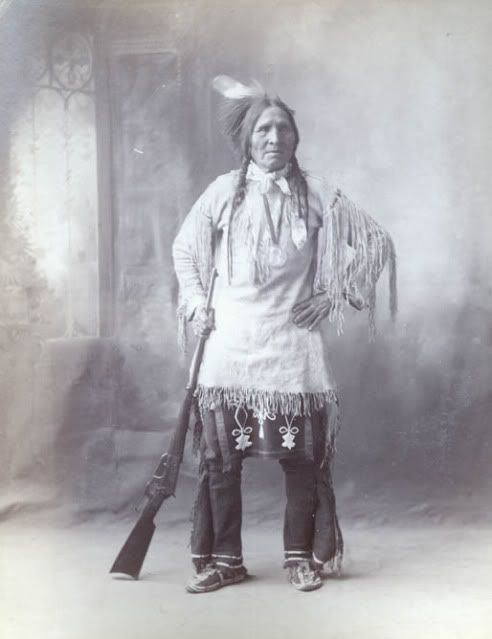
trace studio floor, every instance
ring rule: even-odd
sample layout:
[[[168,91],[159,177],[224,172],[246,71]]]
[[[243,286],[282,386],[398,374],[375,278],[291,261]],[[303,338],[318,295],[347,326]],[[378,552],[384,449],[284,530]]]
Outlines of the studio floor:
[[[328,639],[488,639],[492,636],[492,528],[489,523],[454,524],[415,518],[402,524],[377,523],[356,519],[344,523],[346,553],[342,577],[326,579],[322,589],[309,593],[297,592],[288,584],[281,563],[280,521],[249,522],[244,531],[245,562],[252,576],[248,581],[213,593],[192,596],[183,589],[190,572],[188,553],[189,524],[181,518],[166,524],[160,521],[139,581],[108,575],[108,568],[131,527],[131,521],[89,521],[71,526],[19,518],[3,523],[0,529],[0,638],[5,639],[201,639],[229,637],[255,639],[323,638]]]

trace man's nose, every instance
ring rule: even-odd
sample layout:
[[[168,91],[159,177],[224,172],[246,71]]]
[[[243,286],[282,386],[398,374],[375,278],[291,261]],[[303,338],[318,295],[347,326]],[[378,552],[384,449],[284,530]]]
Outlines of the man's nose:
[[[277,128],[276,127],[272,127],[268,132],[268,143],[274,145],[278,144],[280,140],[279,132]]]

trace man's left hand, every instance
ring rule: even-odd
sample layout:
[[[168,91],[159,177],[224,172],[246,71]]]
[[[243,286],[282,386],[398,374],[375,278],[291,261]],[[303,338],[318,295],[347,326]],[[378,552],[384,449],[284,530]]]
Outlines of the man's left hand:
[[[322,320],[328,316],[331,306],[331,301],[326,293],[322,292],[313,296],[296,304],[292,309],[292,318],[297,327],[302,328],[307,327],[309,331],[316,327]]]

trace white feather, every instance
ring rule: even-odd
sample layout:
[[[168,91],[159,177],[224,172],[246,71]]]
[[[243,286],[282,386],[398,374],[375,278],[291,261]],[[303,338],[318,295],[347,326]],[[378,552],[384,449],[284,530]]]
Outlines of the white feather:
[[[226,75],[215,76],[212,82],[213,88],[225,97],[229,99],[233,99],[237,100],[245,98],[254,98],[261,97],[266,94],[263,88],[256,80],[249,86],[243,84]]]

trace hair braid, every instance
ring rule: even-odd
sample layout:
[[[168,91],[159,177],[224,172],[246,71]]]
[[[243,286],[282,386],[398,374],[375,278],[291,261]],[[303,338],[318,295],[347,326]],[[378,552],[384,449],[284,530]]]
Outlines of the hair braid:
[[[309,208],[308,199],[308,188],[306,179],[302,171],[299,166],[296,156],[294,155],[291,160],[291,166],[290,177],[293,183],[293,190],[295,194],[295,198],[297,199],[299,208],[299,214],[304,220],[307,225]]]
[[[247,155],[242,160],[240,168],[237,177],[236,185],[231,204],[231,209],[229,221],[229,227],[227,238],[228,272],[229,282],[232,277],[233,272],[232,265],[233,256],[232,255],[232,243],[231,238],[232,234],[231,232],[232,228],[233,216],[245,198],[246,190],[246,177],[250,159]]]
[[[246,191],[246,177],[248,168],[250,161],[250,157],[243,157],[241,164],[238,174],[231,206],[231,218],[244,199]]]

